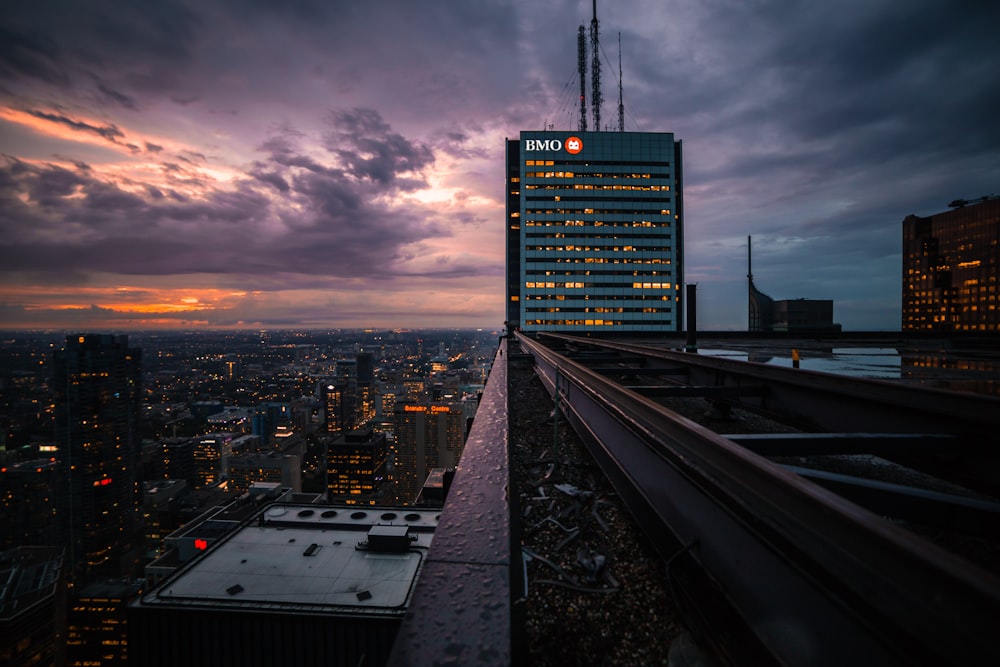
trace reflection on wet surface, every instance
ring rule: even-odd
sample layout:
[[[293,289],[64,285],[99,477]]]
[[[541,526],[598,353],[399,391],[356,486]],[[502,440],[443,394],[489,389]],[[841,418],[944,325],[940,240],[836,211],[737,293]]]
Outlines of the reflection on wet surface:
[[[930,387],[977,393],[1000,395],[1000,350],[988,349],[949,349],[937,345],[922,347],[918,344],[909,344],[905,347],[851,346],[839,342],[835,345],[825,346],[821,343],[809,343],[797,346],[791,340],[787,343],[734,341],[707,341],[698,350],[699,354],[793,368],[792,349],[798,349],[801,369],[860,377],[901,381]]]

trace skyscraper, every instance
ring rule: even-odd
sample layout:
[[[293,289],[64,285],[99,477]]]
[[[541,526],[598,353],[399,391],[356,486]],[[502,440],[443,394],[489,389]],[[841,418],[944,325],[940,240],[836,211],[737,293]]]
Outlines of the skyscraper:
[[[135,520],[141,496],[137,468],[141,349],[129,347],[127,336],[87,334],[68,336],[65,348],[55,353],[53,383],[55,411],[55,430],[60,468],[60,516],[66,541],[69,578],[78,585],[108,576],[121,576],[127,572],[127,556],[135,546]]]
[[[353,427],[349,405],[351,398],[347,381],[338,379],[325,382],[321,385],[321,398],[324,412],[325,432],[330,435],[338,436]]]
[[[914,331],[988,333],[1000,332],[1000,304],[997,299],[1000,288],[1000,197],[985,197],[974,202],[954,201],[952,210],[927,217],[911,215],[904,218],[902,234],[902,329]]]
[[[525,331],[677,331],[682,329],[681,298],[683,290],[683,216],[681,143],[670,133],[522,131],[519,139],[507,139],[507,321]]]
[[[436,468],[449,468],[457,465],[464,447],[465,419],[461,404],[422,404],[407,403],[396,405],[394,413],[394,482],[396,502],[400,504],[413,504],[430,471]]]
[[[374,361],[372,353],[368,352],[360,352],[356,355],[359,410],[359,424],[366,424],[375,418],[376,411],[375,402]]]

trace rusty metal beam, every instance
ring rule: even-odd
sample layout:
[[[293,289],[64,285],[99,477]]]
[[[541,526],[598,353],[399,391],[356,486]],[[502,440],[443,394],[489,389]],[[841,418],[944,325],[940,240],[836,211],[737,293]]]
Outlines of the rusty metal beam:
[[[1000,649],[993,640],[994,619],[1000,616],[1000,584],[994,576],[810,482],[521,335],[521,346],[534,356],[537,373],[632,512],[657,545],[686,545],[778,660],[787,664],[833,665],[852,664],[913,664],[919,662],[1000,663]],[[801,377],[802,387],[814,378]]]

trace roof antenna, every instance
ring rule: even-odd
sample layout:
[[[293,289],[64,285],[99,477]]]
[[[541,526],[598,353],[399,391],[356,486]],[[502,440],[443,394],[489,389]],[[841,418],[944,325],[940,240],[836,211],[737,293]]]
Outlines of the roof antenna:
[[[624,132],[624,112],[623,95],[622,72],[621,43],[621,34],[619,31],[618,36],[619,73],[619,90],[618,113],[618,118],[619,132]]]
[[[592,74],[592,100],[594,124],[594,130],[599,132],[601,128],[600,121],[602,98],[600,83],[600,52],[598,26],[598,22],[596,12],[596,0],[593,0],[593,16],[590,28],[590,34],[592,53],[592,64],[591,68]]]
[[[580,24],[578,32],[578,68],[580,83],[580,112],[579,131],[583,132],[587,131],[586,85],[586,72],[587,68],[586,55],[586,39],[584,26]]]

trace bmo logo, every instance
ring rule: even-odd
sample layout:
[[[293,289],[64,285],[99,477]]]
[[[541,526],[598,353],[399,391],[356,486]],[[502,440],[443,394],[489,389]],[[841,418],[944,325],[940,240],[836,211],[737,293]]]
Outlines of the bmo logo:
[[[526,152],[547,151],[556,152],[565,149],[567,153],[574,155],[580,153],[583,149],[583,140],[576,136],[570,136],[564,141],[557,139],[526,139],[524,148]]]

